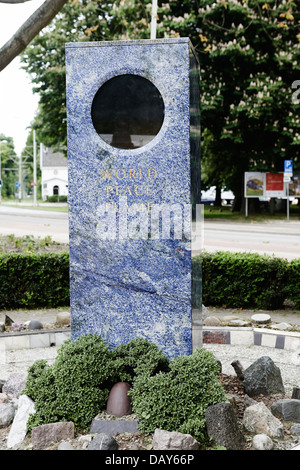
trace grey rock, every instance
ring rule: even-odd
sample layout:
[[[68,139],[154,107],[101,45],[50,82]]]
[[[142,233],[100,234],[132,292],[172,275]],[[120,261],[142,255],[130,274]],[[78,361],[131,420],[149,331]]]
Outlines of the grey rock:
[[[274,416],[268,408],[262,401],[258,403],[250,406],[245,409],[243,419],[243,425],[245,429],[253,433],[258,434],[265,434],[272,438],[278,438],[282,437],[283,431],[283,426],[281,422]]]
[[[298,423],[294,424],[290,429],[290,430],[292,434],[292,435],[299,436],[300,434],[300,424]]]
[[[62,451],[69,450],[75,450],[71,444],[72,443],[66,442],[61,442],[58,447],[57,450],[64,450]]]
[[[1,404],[0,405],[0,428],[3,428],[9,426],[12,422],[14,418],[15,414],[15,410],[14,406],[10,403],[3,403]]]
[[[205,413],[206,427],[208,435],[213,441],[214,445],[224,446],[228,450],[242,450],[245,446],[245,440],[243,435],[239,428],[234,410],[229,402],[223,402],[208,407]]]
[[[300,423],[300,400],[296,399],[282,399],[275,402],[271,405],[271,411],[276,417],[281,418],[286,421],[297,422],[295,423]]]
[[[152,446],[153,450],[199,450],[199,444],[191,435],[173,431],[173,432],[163,430],[159,429],[155,429],[153,437]]]
[[[258,402],[250,397],[246,394],[245,393],[244,400],[244,405],[246,409],[249,406],[257,404]]]
[[[218,326],[222,323],[221,322],[217,317],[212,316],[208,316],[208,317],[204,319],[203,324],[203,325],[208,326]]]
[[[20,394],[24,389],[26,384],[27,374],[19,373],[14,373],[9,376],[7,380],[4,384],[2,388],[2,391],[15,398],[19,398]]]
[[[244,380],[243,382],[245,393],[250,396],[255,396],[262,394],[266,396],[281,393],[285,393],[284,387],[280,370],[275,364],[271,358],[267,356],[263,356],[253,363],[248,368],[244,370]]]
[[[108,434],[100,433],[95,436],[92,441],[88,448],[88,450],[116,450],[118,449],[118,445],[116,441],[112,436]]]
[[[250,322],[245,320],[237,319],[235,320],[231,320],[229,323],[230,326],[234,326],[247,327],[250,325]]]
[[[272,328],[274,329],[283,330],[281,331],[288,330],[292,329],[292,325],[288,323],[284,322],[282,322],[278,324],[272,324]]]
[[[55,423],[51,423],[35,427],[32,430],[32,443],[34,450],[44,450],[52,444],[68,439],[74,439],[74,422],[57,422]]]
[[[34,402],[29,397],[25,395],[21,395],[18,401],[18,407],[8,436],[7,443],[7,448],[12,448],[16,445],[20,444],[25,439],[27,432],[27,422],[30,414],[34,413],[35,409]]]
[[[14,322],[13,318],[12,320],[8,315],[5,315],[5,326],[11,326]]]
[[[56,318],[56,324],[61,325],[61,326],[65,325],[65,326],[70,324],[71,320],[70,312],[66,311],[65,312],[61,312],[57,313]]]
[[[43,324],[38,320],[31,320],[28,325],[28,329],[31,330],[41,329],[43,328]]]
[[[273,442],[271,438],[265,434],[258,434],[254,436],[252,442],[252,447],[256,450],[272,450],[273,446],[274,446]]]
[[[22,331],[24,328],[24,323],[22,322],[14,322],[11,327],[11,331]]]
[[[244,369],[240,362],[241,361],[236,360],[231,363],[231,364],[235,371],[237,376],[240,380],[244,380]]]

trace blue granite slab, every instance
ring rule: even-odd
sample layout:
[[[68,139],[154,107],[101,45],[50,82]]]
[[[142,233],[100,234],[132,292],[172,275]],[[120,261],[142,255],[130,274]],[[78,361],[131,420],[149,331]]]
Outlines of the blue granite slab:
[[[86,333],[97,333],[113,348],[134,338],[143,337],[157,344],[170,358],[192,353],[191,251],[189,210],[191,198],[190,131],[190,41],[184,38],[165,40],[149,40],[91,43],[70,43],[66,45],[68,142],[70,257],[71,321],[71,336],[73,340]],[[95,95],[108,80],[124,74],[139,75],[153,83],[161,95],[164,105],[164,118],[159,133],[147,144],[135,149],[119,149],[105,142],[95,130],[91,112]],[[170,237],[167,224],[162,227],[161,214],[158,209],[164,207],[172,212],[162,220],[170,220]],[[186,225],[182,230],[182,219]]]

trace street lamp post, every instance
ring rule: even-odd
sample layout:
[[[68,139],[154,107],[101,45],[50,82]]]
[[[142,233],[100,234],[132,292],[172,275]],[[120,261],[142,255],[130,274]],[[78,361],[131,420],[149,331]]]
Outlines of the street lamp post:
[[[150,39],[156,39],[157,18],[157,16],[158,0],[152,0],[152,7],[151,22],[151,26]]]
[[[3,143],[7,143],[7,140],[1,140],[0,143],[0,205],[2,201],[2,174],[1,157],[1,144]]]

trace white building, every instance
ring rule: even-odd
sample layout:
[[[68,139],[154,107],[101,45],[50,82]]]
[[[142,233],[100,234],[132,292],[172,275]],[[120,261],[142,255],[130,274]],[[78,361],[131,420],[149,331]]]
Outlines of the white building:
[[[50,148],[46,148],[41,144],[40,157],[41,180],[42,192],[42,199],[45,200],[49,197],[55,195],[64,196],[68,196],[68,176],[67,159],[62,152],[56,152]]]

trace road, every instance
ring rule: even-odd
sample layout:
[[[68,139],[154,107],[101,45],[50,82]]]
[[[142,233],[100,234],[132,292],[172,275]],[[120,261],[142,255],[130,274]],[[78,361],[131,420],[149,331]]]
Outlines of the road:
[[[300,258],[300,221],[279,221],[259,223],[242,223],[228,222],[204,221],[203,226],[203,235],[202,248],[209,252],[213,252],[218,250],[236,252],[255,252],[261,254],[273,255],[291,260],[296,258]],[[199,241],[194,247],[194,254],[201,249]]]
[[[53,241],[60,243],[68,243],[69,239],[68,230],[68,212],[62,212],[32,209],[26,208],[19,208],[1,205],[0,208],[0,234],[5,235],[13,234],[18,237],[29,235],[43,238],[47,236],[51,236]]]
[[[205,221],[200,225],[199,236],[192,245],[194,255],[203,250],[211,252],[219,250],[256,252],[260,254],[268,254],[289,259],[300,258],[300,221],[280,221],[260,223],[243,223],[212,221]],[[0,233],[4,235],[13,234],[17,236],[31,235],[42,238],[50,235],[55,242],[68,243],[68,213],[62,212],[18,208],[0,205]]]

